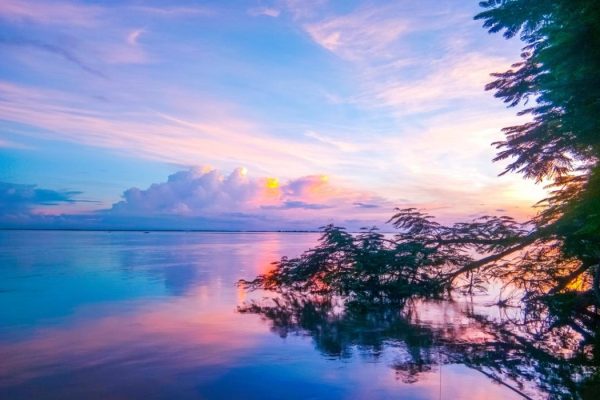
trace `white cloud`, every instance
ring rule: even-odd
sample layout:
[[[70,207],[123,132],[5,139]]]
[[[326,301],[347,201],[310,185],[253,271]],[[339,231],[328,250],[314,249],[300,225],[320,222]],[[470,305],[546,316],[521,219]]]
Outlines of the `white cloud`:
[[[204,7],[169,6],[165,7],[141,6],[130,6],[131,9],[152,15],[165,17],[182,18],[188,18],[202,16],[209,16],[214,14],[214,10]]]
[[[130,45],[134,46],[138,45],[138,43],[140,36],[146,31],[143,29],[136,29],[132,31],[127,35],[127,41]]]
[[[140,229],[214,229],[239,230],[316,229],[324,224],[332,223],[356,229],[366,225],[382,225],[392,212],[394,207],[399,205],[368,192],[351,190],[334,183],[325,175],[313,175],[290,179],[281,179],[273,177],[252,177],[246,168],[240,167],[227,174],[206,166],[176,172],[163,182],[155,183],[144,189],[134,187],[124,191],[122,200],[114,204],[111,208],[74,213],[61,206],[83,200],[73,200],[71,196],[78,196],[82,192],[70,191],[37,190],[35,185],[0,184],[6,190],[0,192],[0,203],[4,202],[13,211],[0,215],[0,227],[47,227],[117,229],[131,228]]]
[[[384,81],[381,74],[374,68],[370,71],[373,77],[358,100],[369,104],[393,108],[396,115],[403,115],[422,112],[432,112],[444,107],[455,106],[458,100],[466,103],[477,102],[477,99],[489,100],[489,94],[484,92],[484,85],[490,81],[490,74],[495,71],[502,70],[502,66],[510,63],[506,59],[474,52],[464,54],[459,57],[452,55],[446,56],[430,65],[423,77],[408,79],[403,79],[400,70],[395,74],[390,74],[391,79]]]
[[[280,16],[281,12],[282,11],[278,9],[273,7],[255,7],[257,8],[252,8],[248,10],[248,14],[252,16],[266,16],[276,18]]]
[[[332,184],[328,176],[322,175],[314,175],[285,180],[273,177],[251,177],[245,168],[238,168],[226,176],[217,170],[205,167],[176,172],[169,176],[167,181],[154,184],[146,189],[130,188],[123,193],[123,200],[113,205],[110,212],[117,215],[140,216],[159,216],[164,215],[217,217],[235,213],[253,213],[285,220],[309,215],[314,217],[319,215],[323,218],[343,218],[344,212],[356,209],[354,217],[381,219],[392,211],[393,207],[390,202],[372,194],[350,190]],[[324,214],[321,210],[327,210]]]
[[[355,142],[346,140],[342,140],[334,138],[327,136],[315,131],[309,130],[304,134],[308,137],[315,139],[320,142],[326,144],[330,145],[334,147],[343,152],[348,152],[350,153],[357,152],[364,148],[364,147]]]
[[[479,46],[472,46],[470,31],[473,26],[470,15],[463,15],[464,11],[452,3],[431,4],[418,7],[408,1],[391,3],[361,5],[343,14],[330,11],[302,16],[298,23],[315,43],[331,52],[353,68],[356,91],[345,98],[345,102],[367,109],[384,108],[398,119],[413,114],[425,112],[431,113],[446,108],[457,108],[457,101],[467,104],[476,104],[482,99],[488,103],[495,101],[482,89],[490,79],[490,73],[502,70],[510,65],[510,60],[495,53],[493,49],[484,49]]]

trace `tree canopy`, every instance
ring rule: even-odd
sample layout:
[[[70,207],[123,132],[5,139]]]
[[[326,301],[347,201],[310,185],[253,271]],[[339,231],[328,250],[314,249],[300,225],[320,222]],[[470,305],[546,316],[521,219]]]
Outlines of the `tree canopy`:
[[[547,238],[561,241],[556,253],[581,265],[570,276],[570,283],[565,278],[550,291],[558,292],[566,289],[569,284],[595,273],[595,303],[600,304],[598,265],[600,258],[600,128],[600,8],[595,0],[488,0],[480,3],[486,10],[476,16],[491,33],[502,32],[507,39],[518,35],[525,44],[520,60],[506,72],[492,74],[496,79],[485,87],[510,106],[534,104],[519,112],[531,116],[531,120],[524,124],[504,128],[505,140],[494,144],[500,149],[494,161],[511,159],[505,172],[517,172],[538,181],[549,179],[554,190],[549,198],[543,201],[544,208],[533,221],[538,231],[543,229]]]
[[[520,59],[508,71],[492,74],[494,80],[485,87],[511,107],[525,106],[519,113],[531,116],[528,122],[504,128],[505,140],[494,143],[498,150],[495,161],[510,160],[503,173],[514,172],[539,182],[550,182],[551,195],[540,203],[541,211],[530,221],[518,223],[509,217],[486,217],[449,226],[440,225],[429,215],[414,209],[399,209],[390,221],[399,231],[390,239],[372,229],[354,236],[337,227],[326,226],[319,246],[294,259],[282,259],[273,271],[245,284],[254,288],[305,290],[319,292],[329,291],[355,298],[381,298],[392,300],[412,295],[441,296],[457,288],[472,291],[491,278],[501,278],[509,285],[520,288],[524,300],[575,301],[582,310],[600,305],[600,191],[600,72],[600,8],[595,0],[490,0],[479,3],[485,10],[475,16],[491,33],[502,32],[506,38],[519,37],[524,44]]]

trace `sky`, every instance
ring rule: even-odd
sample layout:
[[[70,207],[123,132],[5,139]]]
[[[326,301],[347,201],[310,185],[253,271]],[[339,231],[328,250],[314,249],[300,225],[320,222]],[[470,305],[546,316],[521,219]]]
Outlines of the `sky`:
[[[496,151],[490,143],[503,139],[501,129],[524,121],[484,88],[492,72],[502,72],[518,59],[521,43],[487,33],[473,17],[479,10],[478,1],[435,0],[357,1],[310,0],[186,1],[0,1],[0,195],[0,228],[291,230],[312,229],[331,223],[354,229],[374,225],[383,226],[396,208],[417,207],[447,222],[501,214],[524,220],[534,215],[533,204],[544,196],[544,188],[515,175],[498,176],[504,164],[491,162]]]

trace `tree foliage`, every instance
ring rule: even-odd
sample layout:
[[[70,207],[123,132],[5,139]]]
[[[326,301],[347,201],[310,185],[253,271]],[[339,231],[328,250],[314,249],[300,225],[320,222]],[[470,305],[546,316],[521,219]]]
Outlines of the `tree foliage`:
[[[551,251],[541,249],[536,257],[525,260],[528,265],[539,263],[540,268],[558,271],[565,262],[579,266],[565,277],[560,274],[547,288],[550,295],[576,288],[592,303],[600,304],[599,282],[600,238],[600,87],[600,8],[595,0],[488,0],[480,3],[486,10],[476,16],[491,33],[502,32],[507,39],[517,36],[525,43],[519,62],[506,72],[493,74],[496,79],[485,87],[510,106],[533,104],[519,113],[531,116],[531,122],[505,128],[506,140],[495,143],[499,150],[495,160],[511,160],[504,172],[517,172],[539,181],[550,179],[553,190],[551,196],[542,202],[543,209],[533,221],[537,230],[545,232],[546,245],[555,240]],[[591,289],[596,293],[584,292],[585,288]]]
[[[495,143],[499,151],[494,161],[510,160],[504,172],[516,172],[540,182],[550,182],[551,195],[540,203],[541,211],[530,221],[519,223],[508,217],[486,217],[449,226],[440,225],[432,217],[414,209],[401,209],[389,220],[398,231],[393,237],[386,237],[372,228],[355,236],[337,227],[325,227],[320,244],[296,259],[283,258],[273,271],[244,284],[251,288],[286,289],[319,293],[330,292],[358,299],[393,301],[408,296],[439,297],[457,288],[472,291],[494,278],[500,278],[508,285],[518,289],[526,305],[535,302],[563,304],[567,297],[577,310],[598,316],[597,307],[600,303],[600,149],[600,11],[596,0],[488,0],[480,3],[485,10],[476,16],[491,33],[502,32],[506,38],[519,37],[525,44],[519,61],[506,72],[492,74],[496,79],[486,87],[510,106],[526,105],[520,113],[530,115],[530,122],[504,129],[505,140]],[[594,330],[597,326],[590,319],[584,330]]]
[[[284,296],[296,294],[339,296],[350,306],[368,307],[395,304],[404,305],[413,298],[445,298],[457,291],[472,293],[496,281],[503,282],[505,295],[498,299],[498,306],[518,305],[520,318],[509,322],[515,327],[535,327],[526,341],[511,336],[506,326],[495,327],[494,334],[507,335],[523,358],[540,351],[539,344],[553,336],[560,344],[576,343],[581,363],[597,367],[600,360],[600,206],[600,7],[598,0],[487,0],[480,3],[484,10],[476,16],[491,33],[501,32],[507,38],[519,37],[524,44],[520,60],[507,71],[492,74],[494,80],[485,87],[511,107],[520,106],[519,114],[529,116],[526,123],[504,128],[505,139],[493,144],[499,149],[494,161],[507,162],[504,173],[517,173],[550,187],[550,195],[538,204],[540,211],[532,220],[519,223],[508,217],[486,217],[450,225],[439,224],[433,217],[415,209],[400,209],[389,221],[397,231],[391,235],[383,235],[373,228],[353,235],[338,227],[326,226],[317,246],[298,257],[281,259],[271,272],[239,283],[251,289],[275,290]],[[558,359],[544,358],[532,367],[544,372],[548,393],[558,390],[556,398],[584,398],[598,389],[598,372],[582,387]],[[464,362],[479,363],[493,359],[503,368],[509,368],[500,361],[509,347],[495,349],[484,348],[475,353],[460,353]],[[519,373],[516,363],[510,373],[527,374],[527,368]],[[569,390],[581,389],[580,395],[568,396]],[[558,369],[544,370],[553,363],[563,365]],[[265,314],[267,309],[255,308],[254,312]],[[543,353],[552,355],[552,346]]]

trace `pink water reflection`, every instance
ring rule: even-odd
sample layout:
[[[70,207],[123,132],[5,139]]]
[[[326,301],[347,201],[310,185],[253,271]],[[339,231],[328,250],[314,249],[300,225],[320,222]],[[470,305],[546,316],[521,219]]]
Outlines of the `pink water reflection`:
[[[246,294],[234,285],[234,281],[268,271],[272,261],[283,255],[294,255],[314,243],[315,236],[275,234],[248,235],[218,234],[114,234],[39,233],[40,237],[25,236],[11,239],[12,244],[0,259],[8,268],[0,270],[2,282],[22,282],[22,286],[0,293],[1,305],[15,307],[25,298],[33,302],[29,310],[23,304],[14,318],[36,311],[42,314],[26,324],[3,322],[0,339],[0,399],[62,399],[66,398],[111,399],[153,398],[227,399],[231,398],[278,399],[375,399],[380,398],[437,399],[440,391],[440,366],[433,365],[429,372],[423,372],[416,383],[405,383],[391,365],[405,350],[401,347],[384,351],[379,358],[368,357],[357,349],[352,357],[345,359],[326,357],[315,349],[312,337],[305,335],[290,335],[284,339],[270,331],[269,325],[258,316],[236,313],[236,307],[248,299],[261,297],[262,293]],[[511,391],[491,381],[480,373],[459,365],[442,366],[442,399],[517,399]],[[453,315],[456,310],[443,311],[423,308],[422,323],[438,317],[467,336],[471,328]],[[119,292],[121,298],[105,297]],[[26,266],[14,263],[26,259]],[[43,307],[53,305],[57,310]]]

